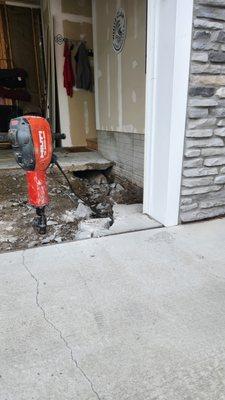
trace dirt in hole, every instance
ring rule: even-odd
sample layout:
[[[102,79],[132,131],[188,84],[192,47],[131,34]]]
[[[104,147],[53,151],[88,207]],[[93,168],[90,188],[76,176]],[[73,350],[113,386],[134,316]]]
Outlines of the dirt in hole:
[[[125,180],[117,177],[110,170],[102,172],[100,171],[86,171],[78,173],[66,173],[74,189],[76,197],[71,191],[67,183],[62,175],[55,171],[48,174],[48,181],[49,193],[51,201],[48,207],[46,207],[46,214],[48,221],[48,226],[46,235],[40,235],[35,232],[32,225],[33,220],[35,216],[35,209],[27,204],[27,187],[24,174],[17,172],[7,172],[1,171],[0,176],[0,185],[1,189],[0,196],[0,252],[7,251],[31,248],[38,246],[46,245],[50,243],[58,243],[75,240],[77,231],[82,220],[109,217],[113,224],[113,205],[117,203],[120,204],[128,204],[141,203],[143,194],[141,189]]]

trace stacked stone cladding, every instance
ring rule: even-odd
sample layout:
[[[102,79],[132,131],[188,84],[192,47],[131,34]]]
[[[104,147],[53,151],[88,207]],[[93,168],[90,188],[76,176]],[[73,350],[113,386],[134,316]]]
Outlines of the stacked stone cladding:
[[[225,215],[225,0],[194,0],[193,32],[188,103],[186,131],[184,149],[183,171],[181,193],[180,216],[181,222],[185,222]]]

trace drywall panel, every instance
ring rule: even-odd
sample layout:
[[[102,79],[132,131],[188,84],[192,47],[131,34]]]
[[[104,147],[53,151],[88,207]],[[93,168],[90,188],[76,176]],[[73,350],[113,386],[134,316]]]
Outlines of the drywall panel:
[[[87,146],[86,139],[89,138],[96,138],[95,115],[95,104],[94,93],[89,91],[81,90],[74,89],[73,96],[72,98],[68,98],[69,103],[69,107],[71,136],[72,146]],[[87,48],[93,48],[93,43],[92,24],[83,22],[83,23],[69,21],[65,20],[63,23],[64,36],[71,39],[75,41],[84,40],[87,42]],[[74,57],[78,48],[75,46],[72,53],[72,61],[75,69]]]
[[[145,60],[146,20],[146,11],[145,0],[123,0],[122,5],[126,11],[127,27],[127,34],[125,46],[121,56],[122,70],[122,112],[122,131],[127,132],[144,133],[145,121]]]
[[[68,13],[77,15],[81,15],[87,17],[91,17],[92,15],[92,4],[91,0],[62,0],[62,12],[64,13]]]
[[[95,119],[94,98],[93,94],[90,92],[88,92],[81,90],[77,91],[74,91],[74,94],[72,98],[69,98],[70,128],[71,126],[71,140],[73,146],[82,146],[86,147],[87,144],[86,139],[91,139],[96,137]]]
[[[89,48],[93,48],[93,41],[92,24],[84,22],[73,22],[65,20],[63,21],[64,33],[65,37],[72,39],[75,41],[85,40],[87,43],[87,47]],[[76,47],[75,45],[74,52],[76,52]]]
[[[98,111],[99,115],[99,122],[100,124],[99,129],[116,131],[118,127],[118,117],[119,113],[118,109],[119,105],[118,100],[118,59],[112,49],[112,44],[111,40],[112,32],[112,20],[111,16],[115,14],[116,10],[116,2],[107,2],[103,3],[96,1],[96,18],[95,25],[97,29],[97,49],[94,49],[95,53],[97,52],[97,72],[95,75],[98,86],[98,99],[99,107]],[[101,17],[103,13],[104,18]]]
[[[95,75],[97,88],[96,93],[97,98],[96,103],[97,108],[96,112],[98,124],[97,129],[112,131],[144,133],[145,125],[145,49],[146,27],[146,0],[122,0],[118,1],[102,0],[93,0],[94,16],[93,20],[95,36],[96,70]],[[118,7],[122,7],[125,11],[127,23],[127,35],[125,45],[122,53],[116,54],[112,48],[112,33],[114,18]]]

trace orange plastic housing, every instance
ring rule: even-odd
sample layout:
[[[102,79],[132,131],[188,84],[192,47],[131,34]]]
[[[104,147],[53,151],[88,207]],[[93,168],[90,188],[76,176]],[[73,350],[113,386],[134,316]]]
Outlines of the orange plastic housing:
[[[31,131],[33,141],[35,156],[35,170],[40,171],[46,171],[49,166],[51,162],[53,149],[52,139],[52,135],[50,126],[48,122],[45,118],[34,116],[27,116],[25,117],[29,124]]]
[[[46,172],[44,171],[27,171],[26,174],[27,183],[28,191],[28,201],[29,205],[31,205],[35,207],[43,207],[48,205],[50,200],[49,199],[47,183],[46,176]]]
[[[47,120],[41,117],[31,116],[26,116],[26,120],[28,121],[30,128],[32,136],[34,148],[35,158],[35,171],[26,171],[26,176],[28,187],[28,203],[33,206],[38,207],[43,207],[49,204],[48,187],[47,189],[46,171],[50,164],[52,159],[53,148],[52,139],[52,135],[50,126]]]

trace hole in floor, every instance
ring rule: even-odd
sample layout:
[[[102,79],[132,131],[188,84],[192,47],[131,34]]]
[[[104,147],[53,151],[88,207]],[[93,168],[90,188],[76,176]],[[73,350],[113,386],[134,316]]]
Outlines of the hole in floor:
[[[6,251],[24,249],[54,243],[59,243],[92,237],[105,236],[114,222],[114,209],[116,204],[127,204],[129,205],[142,203],[143,193],[142,189],[132,184],[125,179],[118,178],[114,173],[111,168],[105,171],[85,171],[73,173],[67,171],[67,175],[77,195],[72,194],[64,178],[56,171],[48,174],[48,183],[51,202],[46,211],[48,222],[48,230],[46,235],[42,236],[38,235],[33,229],[32,222],[35,215],[35,210],[27,204],[27,188],[24,175],[18,172],[1,172],[0,177],[0,185],[1,189],[0,198],[0,212],[1,216],[0,227],[0,251]]]

